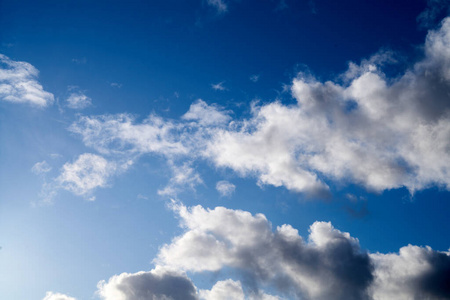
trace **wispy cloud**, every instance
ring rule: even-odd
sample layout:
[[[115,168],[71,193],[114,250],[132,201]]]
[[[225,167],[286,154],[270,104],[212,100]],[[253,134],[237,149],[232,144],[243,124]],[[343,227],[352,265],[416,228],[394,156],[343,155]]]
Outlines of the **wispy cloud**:
[[[216,13],[222,14],[227,12],[228,10],[228,6],[226,2],[227,1],[221,0],[207,0],[207,4],[212,7],[218,12]]]
[[[111,87],[116,88],[121,88],[122,86],[122,84],[114,82],[113,81],[110,85]]]
[[[450,0],[427,0],[427,6],[425,10],[417,17],[417,21],[420,27],[425,28],[429,28],[435,26],[438,20],[439,20],[444,16],[448,15],[450,11]]]
[[[254,74],[256,75],[251,75],[249,79],[253,82],[255,83],[259,81],[260,77],[260,75]]]
[[[224,86],[224,83],[226,82],[223,81],[221,82],[220,82],[216,84],[211,84],[212,89],[216,90],[217,91],[224,91],[228,89]]]
[[[37,80],[39,72],[36,68],[29,63],[11,60],[7,56],[0,54],[0,99],[6,101],[17,103],[27,103],[42,107],[52,104],[54,100],[53,94],[44,90],[42,86]]]
[[[31,171],[36,174],[39,175],[39,174],[43,174],[48,172],[52,169],[50,165],[44,160],[44,161],[36,163],[32,168]]]
[[[87,59],[84,57],[82,58],[73,58],[72,61],[73,63],[80,64],[85,64],[87,63]]]

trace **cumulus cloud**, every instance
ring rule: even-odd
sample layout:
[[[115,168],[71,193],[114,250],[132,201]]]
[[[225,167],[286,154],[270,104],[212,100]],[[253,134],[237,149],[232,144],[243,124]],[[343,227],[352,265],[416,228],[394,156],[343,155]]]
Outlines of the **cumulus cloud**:
[[[231,196],[234,192],[236,187],[235,186],[235,185],[227,181],[223,180],[216,183],[216,189],[221,195],[222,196]]]
[[[50,171],[51,171],[52,168],[45,160],[41,162],[38,162],[34,165],[33,166],[31,170],[33,173],[37,174],[37,175],[46,173]]]
[[[54,102],[54,95],[44,90],[42,86],[37,80],[39,72],[34,66],[26,62],[14,61],[4,55],[0,54],[0,99],[6,101],[17,103],[27,103],[42,107],[48,106]]]
[[[107,184],[110,177],[117,172],[121,170],[125,170],[131,163],[131,161],[121,164],[117,164],[116,162],[111,162],[99,155],[88,153],[80,155],[74,163],[66,163],[62,168],[60,176],[56,180],[63,188],[77,195],[87,195],[95,189],[99,187],[105,187]]]
[[[330,81],[322,82],[309,75],[300,74],[294,79],[291,89],[293,97],[298,101],[296,105],[286,105],[276,102],[255,108],[253,119],[249,119],[239,131],[221,130],[217,132],[209,145],[207,152],[217,165],[231,168],[242,174],[258,174],[260,182],[299,191],[326,190],[328,185],[317,175],[324,175],[328,180],[349,181],[360,184],[371,190],[381,191],[387,189],[406,187],[412,192],[437,184],[449,190],[450,143],[450,103],[447,98],[450,91],[450,18],[446,18],[440,28],[428,34],[425,45],[425,58],[397,78],[387,78],[380,68],[388,55],[377,55],[359,65],[351,64],[344,83]]]
[[[227,279],[229,280],[219,281],[213,286],[211,290],[200,290],[199,295],[200,293],[200,299],[211,300],[244,300],[245,297],[240,281],[235,281],[231,279]]]
[[[134,117],[129,114],[82,117],[70,127],[71,131],[81,135],[85,144],[104,154],[138,155],[149,154],[162,155],[173,162],[184,161],[206,160],[217,167],[228,168],[243,177],[255,177],[260,185],[271,185],[322,197],[329,195],[329,182],[360,184],[372,192],[405,187],[412,193],[433,186],[450,189],[450,106],[448,99],[450,91],[450,18],[445,18],[439,28],[428,33],[424,47],[424,57],[395,78],[389,78],[382,70],[385,64],[395,62],[392,53],[381,52],[358,64],[350,63],[349,68],[334,81],[321,81],[310,75],[301,73],[294,79],[290,88],[295,104],[287,105],[276,101],[268,104],[252,106],[252,114],[249,118],[233,120],[229,112],[200,100],[194,102],[180,120],[169,120],[153,115],[140,122],[136,122]]]
[[[180,216],[182,226],[187,230],[183,235],[175,238],[171,244],[162,247],[156,261],[159,264],[182,270],[198,272],[207,271],[217,271],[227,267],[236,268],[245,273],[250,284],[248,289],[258,292],[258,284],[268,284],[275,287],[283,294],[297,298],[308,297],[312,299],[367,299],[367,290],[373,279],[372,266],[368,254],[361,251],[357,240],[333,228],[330,223],[317,222],[311,226],[310,242],[305,242],[291,226],[283,225],[273,232],[269,222],[261,213],[254,216],[247,212],[218,207],[213,210],[207,210],[198,206],[189,209],[181,205],[175,205],[174,208]]]
[[[221,299],[225,295],[233,295],[232,299],[244,299],[245,293],[248,299],[280,299],[279,296],[298,299],[394,299],[446,299],[450,297],[450,252],[439,252],[427,247],[408,246],[401,248],[399,253],[382,254],[378,253],[371,254],[362,250],[357,239],[335,228],[328,222],[316,222],[311,225],[308,239],[303,239],[291,225],[278,226],[274,232],[270,223],[263,214],[253,215],[244,211],[227,209],[223,207],[208,209],[198,206],[188,208],[181,204],[173,202],[173,208],[180,218],[180,224],[186,231],[162,247],[155,261],[159,265],[189,272],[214,272],[230,268],[240,271],[245,281],[244,288],[240,281],[228,280],[219,282],[210,290],[200,290],[199,297],[206,299]],[[268,295],[261,291],[261,287],[269,287],[278,293],[278,297]]]
[[[72,109],[83,109],[91,105],[92,105],[92,99],[84,94],[82,91],[78,91],[71,93],[69,97],[67,99],[67,106]]]
[[[389,299],[397,299],[401,300],[414,299],[450,299],[450,252],[440,252],[432,250],[430,247],[421,247],[409,245],[400,249],[399,253],[384,254],[378,253],[370,255],[375,265],[375,281],[372,288],[374,300]]]
[[[196,289],[192,282],[184,273],[160,267],[157,267],[149,272],[140,272],[132,274],[124,273],[111,277],[108,282],[104,281],[99,282],[98,287],[98,295],[105,300],[141,300],[145,299],[162,300],[198,300]]]
[[[51,292],[47,292],[45,297],[41,300],[76,300],[76,298],[70,297],[64,294],[59,293],[55,293],[50,291]]]

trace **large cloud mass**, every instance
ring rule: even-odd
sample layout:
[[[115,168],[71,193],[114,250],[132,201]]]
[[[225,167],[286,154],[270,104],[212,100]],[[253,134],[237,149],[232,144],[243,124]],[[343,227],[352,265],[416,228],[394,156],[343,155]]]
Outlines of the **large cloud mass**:
[[[407,246],[400,249],[399,253],[382,254],[378,253],[371,254],[361,250],[358,240],[348,233],[339,231],[328,222],[316,222],[311,225],[309,238],[305,241],[291,225],[283,225],[272,231],[270,222],[261,214],[253,215],[248,212],[217,207],[212,210],[197,206],[188,208],[180,204],[174,204],[173,208],[181,218],[181,226],[185,228],[184,234],[173,239],[171,243],[162,247],[158,256],[155,260],[156,264],[184,271],[198,272],[217,271],[227,268],[239,270],[245,280],[244,290],[250,294],[260,294],[260,288],[269,286],[277,290],[280,296],[297,299],[450,299],[450,253],[435,251],[428,247]],[[237,295],[242,295],[239,284],[233,280],[221,283],[210,291],[202,291],[202,295],[220,295],[220,291],[227,287]]]
[[[81,135],[85,144],[105,154],[140,155],[151,153],[166,156],[172,163],[179,159],[207,159],[217,166],[232,169],[240,175],[257,177],[259,183],[285,187],[290,190],[322,195],[328,192],[328,181],[344,181],[358,184],[375,191],[404,187],[412,192],[435,185],[450,189],[450,68],[450,18],[446,18],[439,29],[429,32],[424,47],[424,57],[398,77],[389,78],[382,71],[383,64],[390,59],[390,53],[380,53],[358,65],[351,63],[348,70],[335,81],[322,82],[310,75],[300,74],[293,80],[291,91],[296,103],[291,106],[276,102],[254,107],[252,117],[242,120],[231,120],[230,113],[214,105],[210,106],[199,99],[180,120],[167,120],[153,115],[138,124],[131,115],[114,115],[83,117],[71,126],[71,131]]]
[[[433,250],[429,247],[421,247],[409,245],[400,249],[399,253],[368,253],[360,248],[359,241],[348,233],[337,230],[328,222],[316,222],[310,226],[310,234],[306,240],[301,237],[296,229],[287,224],[277,227],[274,232],[270,223],[263,214],[252,215],[248,212],[220,207],[209,209],[198,206],[188,208],[179,203],[173,202],[172,207],[180,218],[180,224],[185,230],[183,234],[173,239],[171,243],[162,246],[155,260],[156,268],[151,271],[132,274],[125,273],[111,277],[108,281],[99,282],[98,293],[104,300],[177,299],[233,300],[252,299],[271,299],[342,300],[356,299],[390,300],[425,299],[431,300],[450,299],[450,252],[441,252]],[[231,274],[237,274],[240,280],[228,279],[216,282],[210,290],[197,289],[184,272],[216,274],[224,270],[235,270]],[[270,295],[264,292],[269,289],[278,295]]]

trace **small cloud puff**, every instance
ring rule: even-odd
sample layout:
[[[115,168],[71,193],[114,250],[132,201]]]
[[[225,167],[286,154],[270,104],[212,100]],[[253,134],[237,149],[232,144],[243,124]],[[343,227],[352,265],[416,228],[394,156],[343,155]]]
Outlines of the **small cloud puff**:
[[[223,197],[227,196],[231,196],[234,192],[236,187],[235,185],[227,181],[223,180],[216,183],[216,189]]]
[[[91,105],[92,105],[92,99],[84,94],[84,92],[77,89],[73,87],[69,89],[73,91],[72,92],[66,100],[67,102],[67,106],[72,109],[83,109]]]

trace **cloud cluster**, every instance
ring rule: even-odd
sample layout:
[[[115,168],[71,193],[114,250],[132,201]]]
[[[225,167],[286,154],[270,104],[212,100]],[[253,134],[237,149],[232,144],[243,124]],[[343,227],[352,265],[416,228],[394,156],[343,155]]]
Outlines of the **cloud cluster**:
[[[169,158],[180,157],[188,160],[205,159],[217,166],[231,169],[241,176],[252,176],[258,178],[258,183],[285,187],[290,190],[325,196],[329,189],[327,181],[344,181],[358,184],[375,191],[405,187],[412,192],[435,185],[450,189],[450,102],[448,96],[450,92],[450,17],[443,20],[440,28],[428,33],[424,47],[424,57],[398,77],[388,78],[381,70],[386,61],[392,60],[389,53],[380,53],[358,65],[350,62],[348,71],[341,75],[339,80],[322,82],[312,76],[301,73],[292,81],[291,92],[297,103],[290,105],[275,102],[253,107],[253,116],[243,120],[232,120],[229,112],[215,105],[209,105],[201,100],[194,102],[187,113],[179,120],[168,120],[152,115],[140,123],[136,123],[133,117],[127,114],[83,117],[71,126],[71,131],[81,135],[85,144],[103,153],[159,154]]]
[[[131,274],[125,273],[111,277],[108,281],[101,281],[98,286],[98,294],[105,300],[176,299],[234,300],[251,299],[265,300],[290,299],[322,300],[329,299],[371,299],[376,300],[399,299],[425,299],[434,300],[450,298],[450,252],[435,251],[428,247],[420,247],[409,245],[400,249],[399,253],[371,253],[361,250],[358,240],[348,233],[339,231],[328,222],[316,222],[310,226],[310,234],[306,240],[301,237],[296,229],[287,224],[277,227],[274,232],[270,223],[262,214],[253,215],[248,212],[217,207],[213,209],[206,209],[200,206],[188,208],[179,203],[173,202],[172,207],[180,218],[181,226],[185,229],[184,233],[162,247],[155,261],[157,267],[150,271]],[[198,290],[185,272],[217,272],[225,269],[233,269],[241,280],[228,279],[219,281],[209,290]],[[270,295],[263,291],[269,289],[277,295]]]
[[[54,95],[44,90],[42,86],[37,80],[39,72],[34,66],[26,62],[14,61],[4,55],[0,54],[0,99],[6,101],[17,103],[27,103],[41,107],[48,106],[54,102]]]

